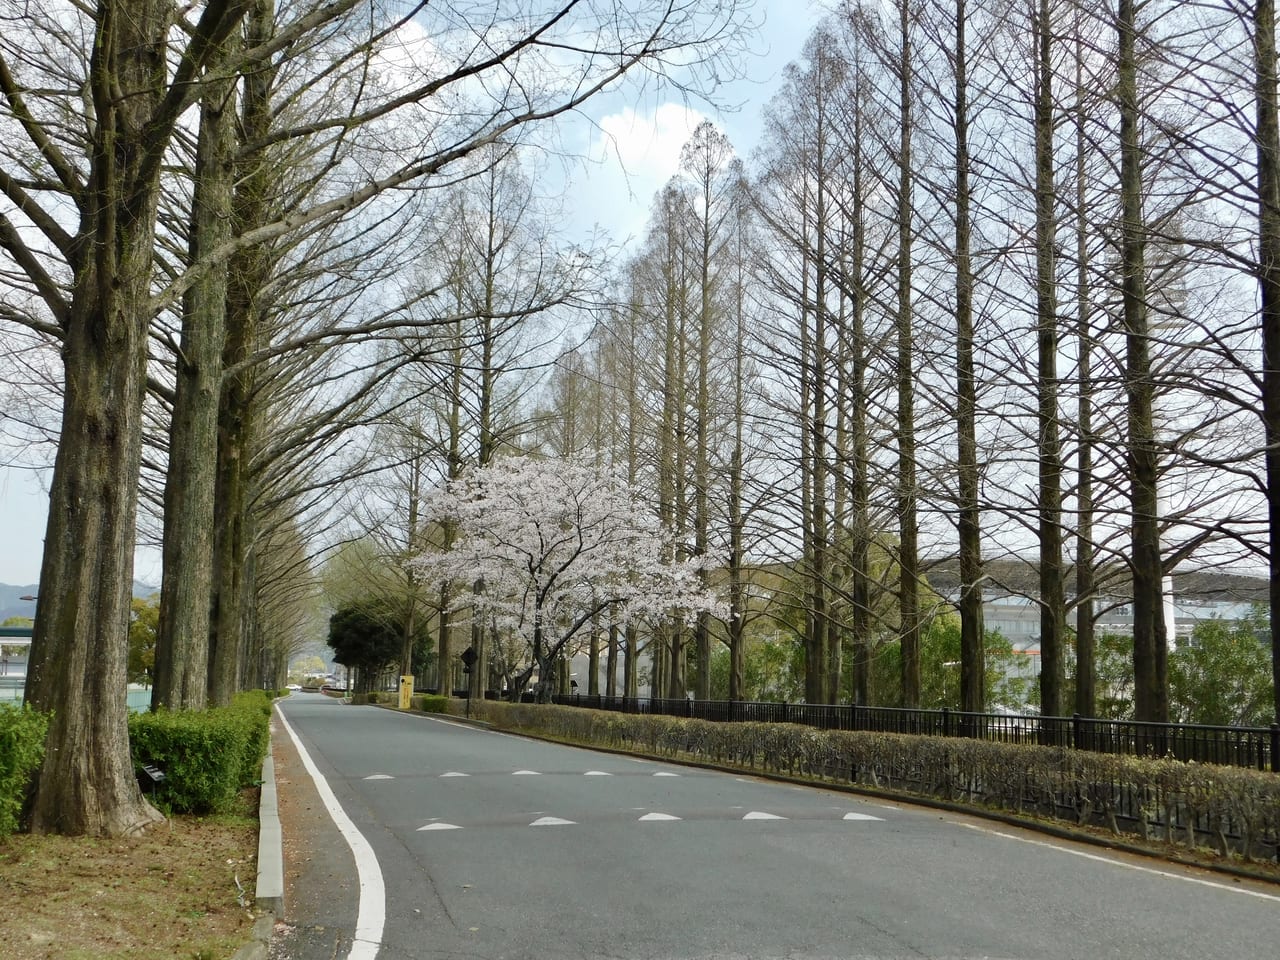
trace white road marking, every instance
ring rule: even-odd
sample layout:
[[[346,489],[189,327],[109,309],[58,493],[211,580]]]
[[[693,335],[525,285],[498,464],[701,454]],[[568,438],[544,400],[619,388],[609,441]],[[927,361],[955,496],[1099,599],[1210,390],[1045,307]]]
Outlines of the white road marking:
[[[683,819],[677,816],[658,812],[650,812],[638,818],[638,822],[649,821],[678,821]]]
[[[657,777],[679,777],[680,774],[672,772],[663,771],[652,774]]]
[[[612,774],[608,772],[602,771],[592,770],[584,773],[583,776],[612,776]]]
[[[277,713],[284,728],[289,735],[331,818],[351,850],[356,863],[359,885],[357,920],[351,948],[346,960],[376,960],[385,923],[385,887],[379,864],[371,846],[348,817],[280,709]]]
[[[1127,862],[1109,857],[1073,849],[1050,842],[1011,834],[983,827],[977,824],[959,823],[958,825],[972,830],[1001,838],[1046,848],[1085,859],[1164,878],[1176,880],[1207,887],[1230,893],[1244,895],[1280,903],[1280,895],[1265,893],[1247,888],[1209,880]]]
[[[576,823],[570,820],[547,816],[538,819],[529,824],[529,826],[569,825],[573,825]]]
[[[418,832],[426,831],[449,830],[461,829],[460,826],[444,822],[429,823],[419,828]]]
[[[538,771],[526,770],[519,770],[515,771],[511,774],[517,776],[526,775],[541,775]]]
[[[789,818],[764,812],[753,811],[748,813],[741,818],[744,820],[785,820]]]
[[[469,777],[471,775],[466,773],[460,772],[456,772],[452,771],[439,775],[443,778],[465,777]]]
[[[366,780],[391,780],[396,779],[392,776],[383,774],[376,774],[363,778]]]
[[[883,822],[883,819],[872,815],[853,812],[849,812],[844,814],[842,819],[846,821],[872,821]]]

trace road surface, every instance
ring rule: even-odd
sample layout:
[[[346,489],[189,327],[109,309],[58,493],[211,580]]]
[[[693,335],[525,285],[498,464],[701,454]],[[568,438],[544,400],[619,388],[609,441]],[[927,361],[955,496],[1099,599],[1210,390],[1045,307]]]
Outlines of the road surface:
[[[275,738],[289,876],[285,914],[294,931],[277,942],[275,952],[288,960],[495,960],[530,957],[570,960],[813,960],[817,958],[975,960],[1242,960],[1275,956],[1280,946],[1280,890],[1062,842],[971,818],[806,788],[539,742],[432,718],[297,694],[281,704]]]

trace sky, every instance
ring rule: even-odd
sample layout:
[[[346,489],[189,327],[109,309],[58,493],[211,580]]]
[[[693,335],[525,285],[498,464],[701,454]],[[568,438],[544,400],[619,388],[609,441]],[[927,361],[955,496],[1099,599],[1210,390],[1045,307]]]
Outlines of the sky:
[[[586,159],[568,165],[571,182],[566,191],[566,219],[572,229],[586,233],[597,226],[619,243],[637,239],[643,234],[652,197],[677,171],[680,149],[699,122],[709,118],[727,135],[740,155],[748,155],[758,140],[762,107],[780,87],[784,67],[799,56],[806,38],[823,13],[823,5],[812,0],[757,0],[756,19],[764,21],[762,31],[747,44],[753,52],[739,63],[744,77],[717,90],[714,99],[732,108],[725,111],[699,101],[687,101],[677,92],[649,87],[639,91],[630,86],[597,97],[563,131],[562,142],[574,154]],[[47,511],[48,472],[0,465],[0,583],[27,586],[38,582]],[[154,550],[139,550],[135,560],[135,580],[154,585],[160,584],[160,563]]]

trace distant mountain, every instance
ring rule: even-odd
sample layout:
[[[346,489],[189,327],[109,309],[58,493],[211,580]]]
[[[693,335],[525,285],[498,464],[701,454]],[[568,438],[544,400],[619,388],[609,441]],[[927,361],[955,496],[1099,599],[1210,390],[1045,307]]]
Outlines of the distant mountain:
[[[38,596],[39,584],[13,585],[0,583],[0,622],[12,617],[33,617],[36,604],[32,601],[21,600],[22,595]],[[133,596],[143,598],[159,592],[158,587],[134,581]]]

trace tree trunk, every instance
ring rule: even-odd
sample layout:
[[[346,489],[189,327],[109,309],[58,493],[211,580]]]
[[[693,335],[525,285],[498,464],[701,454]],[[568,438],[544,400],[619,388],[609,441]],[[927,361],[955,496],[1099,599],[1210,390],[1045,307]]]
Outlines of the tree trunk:
[[[617,697],[617,665],[619,649],[620,629],[615,619],[609,624],[606,658],[606,681],[604,695],[611,699]]]
[[[861,705],[869,704],[872,634],[870,548],[871,536],[867,384],[866,273],[863,127],[862,76],[860,71],[855,80],[854,136],[855,150],[853,177],[852,270],[853,281],[849,325],[849,416],[850,470],[849,485],[850,513],[851,629],[853,649],[853,703]]]
[[[168,28],[168,3],[104,4],[97,19],[90,71],[94,116],[91,165],[75,255],[72,299],[63,346],[65,384],[60,443],[54,469],[25,699],[34,708],[51,713],[45,756],[29,804],[32,832],[116,836],[132,834],[163,818],[141,796],[130,757],[125,698],[138,482],[140,474],[149,314],[159,170],[148,126],[162,97],[166,76],[162,40]]]
[[[1120,120],[1120,163],[1122,310],[1126,344],[1125,383],[1127,398],[1127,455],[1130,480],[1134,638],[1135,719],[1160,723],[1168,721],[1167,650],[1163,618],[1163,593],[1158,501],[1158,456],[1153,418],[1154,385],[1150,360],[1144,249],[1145,231],[1137,82],[1135,0],[1118,0],[1118,30],[1117,95]]]
[[[1039,0],[1034,30],[1037,63],[1034,112],[1036,184],[1036,281],[1038,358],[1037,377],[1039,567],[1041,672],[1040,677],[1041,711],[1046,716],[1062,715],[1063,645],[1065,630],[1061,514],[1061,448],[1058,406],[1057,367],[1058,338],[1055,261],[1056,213],[1053,152],[1052,48],[1049,0]]]
[[[1095,623],[1093,612],[1095,549],[1093,542],[1093,453],[1094,449],[1091,308],[1089,275],[1088,222],[1086,208],[1086,162],[1088,141],[1086,137],[1083,72],[1086,53],[1083,39],[1077,27],[1075,58],[1077,104],[1075,120],[1076,158],[1076,262],[1078,420],[1076,557],[1075,600],[1076,640],[1075,711],[1085,718],[1096,714]]]
[[[1275,19],[1274,0],[1257,0],[1254,11],[1256,123],[1259,204],[1258,273],[1263,351],[1262,414],[1266,447],[1266,478],[1269,530],[1269,574],[1270,636],[1272,652],[1274,722],[1280,722],[1280,105],[1277,90]]]
[[[215,528],[208,689],[209,702],[226,706],[239,688],[248,598],[244,573],[251,544],[252,474],[250,464],[255,444],[256,369],[247,362],[261,335],[263,305],[260,298],[272,271],[272,251],[261,245],[238,251],[227,264],[226,336],[223,349],[223,378],[218,415],[217,476],[215,487],[215,510],[221,521]],[[243,150],[235,165],[237,186],[233,204],[234,229],[241,235],[271,220],[270,199],[275,172],[268,152],[261,147]],[[274,69],[265,65],[244,75],[240,128],[241,143],[256,144],[265,140],[271,128]],[[271,0],[254,0],[246,22],[245,43],[250,47],[266,41],[274,32],[274,9]]]
[[[972,277],[968,126],[966,24],[967,12],[965,0],[957,0],[955,10],[955,137],[956,195],[955,248],[956,266],[957,475],[959,507],[958,535],[960,582],[959,610],[961,625],[960,672],[961,710],[979,713],[985,709],[985,653],[983,608],[980,498],[976,432],[977,407],[974,356],[973,283]]]
[[[207,701],[211,595],[213,580],[213,539],[208,533],[215,528],[215,499],[218,423],[227,304],[227,270],[206,270],[185,296],[180,350],[177,359],[174,405],[169,434],[169,457],[164,490],[163,569],[152,700],[152,708],[202,709]],[[233,187],[233,154],[235,147],[235,80],[210,83],[202,100],[194,179],[189,253],[192,264],[230,240]]]
[[[898,165],[897,230],[897,314],[895,319],[897,343],[896,369],[898,401],[896,431],[898,451],[897,506],[899,529],[899,629],[901,649],[901,707],[917,707],[920,699],[920,616],[918,592],[918,536],[915,441],[912,296],[912,189],[913,179],[911,147],[912,119],[912,65],[910,0],[897,0],[900,32],[899,88],[900,134]]]

